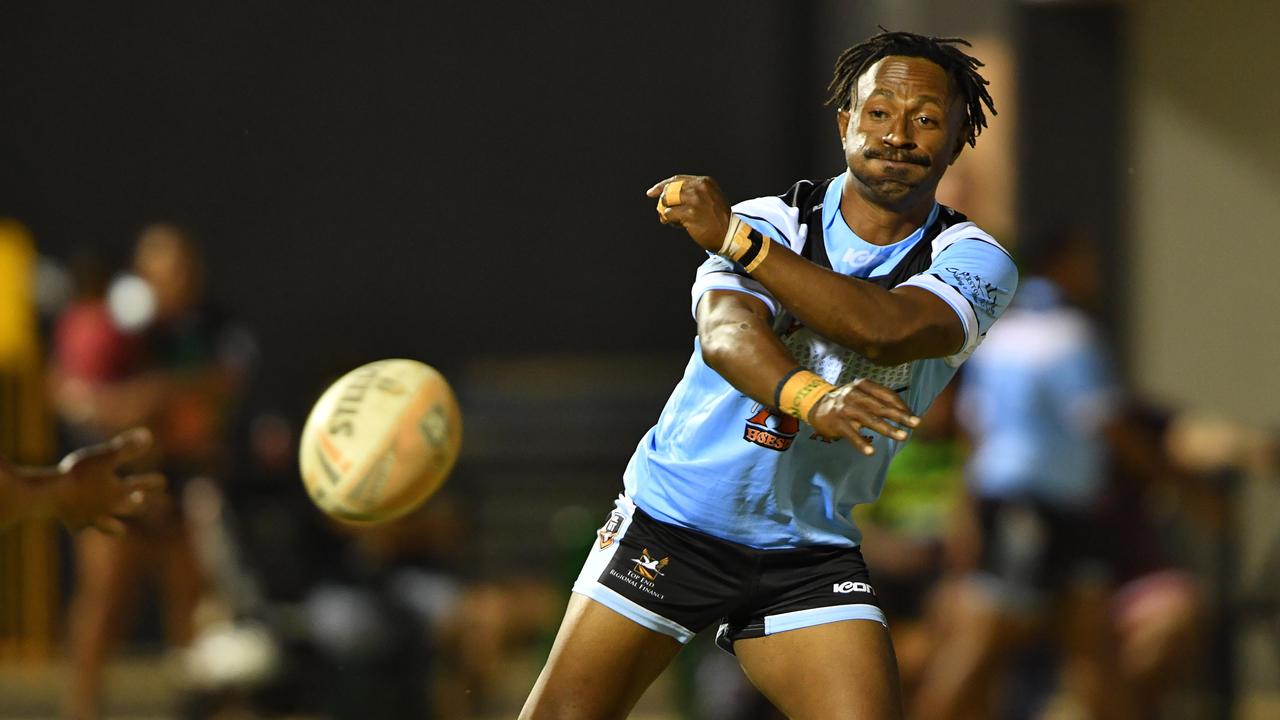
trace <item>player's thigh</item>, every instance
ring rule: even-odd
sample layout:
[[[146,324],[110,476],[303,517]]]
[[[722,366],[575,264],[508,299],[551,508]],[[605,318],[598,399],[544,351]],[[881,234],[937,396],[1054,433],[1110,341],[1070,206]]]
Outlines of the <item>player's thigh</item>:
[[[585,596],[573,593],[549,657],[520,715],[521,720],[605,720],[625,717],[647,688],[678,653],[682,645],[672,637],[650,630]]]
[[[868,620],[845,620],[736,641],[733,647],[747,676],[781,711],[794,720],[899,720],[902,716],[902,701],[896,661],[887,629],[879,622]]]

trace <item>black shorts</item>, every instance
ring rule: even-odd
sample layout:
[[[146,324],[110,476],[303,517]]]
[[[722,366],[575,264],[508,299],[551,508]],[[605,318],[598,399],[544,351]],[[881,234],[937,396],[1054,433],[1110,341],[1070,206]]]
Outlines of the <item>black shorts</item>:
[[[668,635],[683,643],[714,622],[720,622],[716,643],[731,653],[733,641],[838,621],[857,619],[886,623],[860,551],[857,547],[817,546],[789,549],[759,550],[654,519],[635,506],[629,498],[621,495],[597,537],[573,589],[647,628]]]
[[[1099,525],[1087,512],[1066,510],[1035,501],[1004,499],[979,499],[977,510],[983,541],[980,575],[1005,604],[1033,610],[1054,594],[1078,582],[1108,582],[1111,574]]]

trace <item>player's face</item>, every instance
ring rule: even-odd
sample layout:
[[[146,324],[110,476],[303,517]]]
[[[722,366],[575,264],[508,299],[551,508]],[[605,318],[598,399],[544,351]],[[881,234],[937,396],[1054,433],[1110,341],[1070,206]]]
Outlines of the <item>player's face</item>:
[[[958,93],[954,92],[948,75],[940,66],[923,58],[891,56],[879,61],[865,71],[855,86],[850,110],[839,112],[838,123],[848,165],[860,192],[874,201],[890,204],[926,195],[930,198],[946,169],[958,156],[963,144],[960,133],[964,120],[963,104]]]

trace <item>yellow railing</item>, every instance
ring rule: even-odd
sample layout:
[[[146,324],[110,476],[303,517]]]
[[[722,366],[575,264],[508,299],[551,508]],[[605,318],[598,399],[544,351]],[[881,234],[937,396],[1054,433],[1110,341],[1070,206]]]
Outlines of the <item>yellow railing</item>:
[[[47,464],[53,460],[52,426],[45,396],[32,289],[35,252],[29,233],[14,221],[0,219],[0,454],[18,464]],[[54,653],[59,607],[56,528],[45,522],[20,524],[0,534],[0,663],[45,661]]]

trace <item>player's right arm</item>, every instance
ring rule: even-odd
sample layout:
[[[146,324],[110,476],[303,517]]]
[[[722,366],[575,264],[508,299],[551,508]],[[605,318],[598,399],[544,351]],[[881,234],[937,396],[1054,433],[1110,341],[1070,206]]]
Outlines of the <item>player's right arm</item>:
[[[702,295],[697,306],[698,332],[703,360],[733,386],[748,396],[768,407],[778,407],[778,386],[798,369],[797,364],[771,328],[771,312],[762,300],[749,294],[732,290],[709,290]],[[919,423],[897,393],[871,381],[863,379],[837,388],[824,395],[803,419],[822,437],[844,438],[865,454],[873,454],[873,448],[860,434],[864,428],[895,439],[905,440],[908,432],[889,423],[912,427]]]

